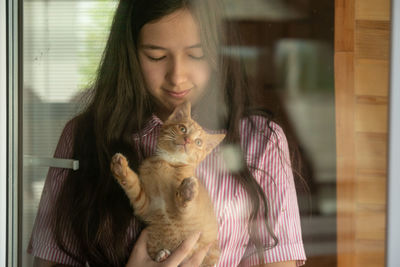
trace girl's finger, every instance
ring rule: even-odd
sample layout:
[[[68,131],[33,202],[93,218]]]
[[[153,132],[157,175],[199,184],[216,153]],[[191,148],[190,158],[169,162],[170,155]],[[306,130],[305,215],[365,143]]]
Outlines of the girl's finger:
[[[149,259],[149,256],[147,252],[147,245],[148,233],[147,229],[143,229],[138,239],[135,244],[129,259],[128,261],[135,257],[143,259]]]
[[[200,266],[208,252],[212,244],[211,242],[210,244],[197,251],[193,254],[191,258],[183,264],[179,265],[182,267]]]
[[[169,264],[167,265],[169,266],[177,266],[185,259],[188,254],[192,249],[197,242],[199,238],[201,233],[196,233],[191,235],[186,239],[180,245],[163,263]]]

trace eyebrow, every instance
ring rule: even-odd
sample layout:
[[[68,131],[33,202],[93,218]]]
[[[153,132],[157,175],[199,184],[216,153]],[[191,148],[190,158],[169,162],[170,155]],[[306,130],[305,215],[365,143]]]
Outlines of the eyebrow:
[[[159,50],[168,50],[168,49],[163,47],[149,44],[146,44],[139,46],[144,49]],[[194,45],[186,47],[185,48],[185,49],[202,48],[202,45],[199,43]]]

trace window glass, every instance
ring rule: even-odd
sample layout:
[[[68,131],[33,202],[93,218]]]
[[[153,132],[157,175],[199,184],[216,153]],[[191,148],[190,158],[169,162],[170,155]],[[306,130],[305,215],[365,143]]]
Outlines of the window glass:
[[[242,37],[243,46],[239,50],[245,61],[259,104],[273,111],[276,119],[283,128],[291,146],[292,152],[300,162],[293,166],[302,220],[303,239],[308,260],[306,266],[336,266],[336,153],[333,50],[334,1],[232,1],[226,0],[227,21],[233,24]]]
[[[283,129],[288,139],[291,151],[297,160],[293,167],[302,223],[303,239],[309,266],[336,266],[336,172],[333,59],[333,36],[334,0],[293,0],[289,1],[279,0],[224,0],[224,23],[231,25],[241,36],[241,44],[233,44],[238,56],[244,61],[256,104],[272,111],[276,120]],[[62,130],[67,122],[77,114],[87,101],[85,89],[90,88],[96,73],[108,35],[114,12],[118,2],[111,0],[94,1],[88,0],[70,1],[24,0],[23,85],[23,147],[24,165],[23,169],[22,236],[22,266],[32,266],[32,256],[26,253],[48,169],[48,162],[52,157]]]
[[[52,158],[60,135],[67,121],[79,112],[80,108],[85,102],[84,93],[86,88],[90,87],[102,55],[113,14],[117,1],[45,1],[39,0],[37,1],[23,1],[24,15],[24,62],[23,118],[23,151],[24,157],[23,180],[23,212],[22,223],[23,227],[22,244],[22,266],[32,266],[31,256],[25,252],[28,246],[44,183],[48,170],[49,159]]]

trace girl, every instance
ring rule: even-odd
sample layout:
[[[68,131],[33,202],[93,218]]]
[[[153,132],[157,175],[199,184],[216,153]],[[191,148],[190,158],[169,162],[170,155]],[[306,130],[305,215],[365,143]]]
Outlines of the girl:
[[[142,159],[153,153],[159,128],[175,107],[188,99],[192,104],[194,117],[200,124],[209,129],[223,131],[227,134],[224,146],[215,150],[198,168],[197,176],[205,184],[213,201],[218,222],[221,255],[218,266],[299,266],[305,261],[296,195],[286,139],[280,127],[269,119],[266,112],[250,109],[249,90],[241,63],[227,45],[234,44],[234,33],[227,24],[222,24],[218,0],[120,0],[94,87],[92,100],[84,112],[66,124],[55,153],[55,157],[77,159],[80,163],[79,171],[51,168],[45,184],[28,251],[35,255],[35,266],[84,266],[199,266],[207,251],[199,251],[184,261],[188,250],[193,247],[200,235],[195,234],[188,239],[162,263],[152,262],[146,252],[146,232],[134,215],[125,194],[110,173],[110,158],[118,151],[128,157],[131,167],[136,171]]]

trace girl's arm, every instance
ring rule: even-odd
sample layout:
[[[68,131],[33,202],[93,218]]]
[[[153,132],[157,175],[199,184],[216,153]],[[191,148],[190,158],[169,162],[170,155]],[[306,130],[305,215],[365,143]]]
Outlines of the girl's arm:
[[[209,249],[211,244],[201,249],[193,254],[189,259],[185,260],[186,257],[195,245],[200,237],[200,233],[191,235],[185,240],[181,244],[165,261],[159,263],[152,260],[148,255],[146,246],[148,233],[145,228],[140,235],[133,249],[127,264],[126,263],[126,267],[144,267],[142,266],[151,267],[173,267],[177,266],[184,267],[197,267],[201,264]]]
[[[263,252],[263,261],[272,263],[268,264],[263,264],[255,250],[254,245],[251,245],[245,253],[241,263],[244,266],[257,266],[272,267],[276,266],[281,267],[289,266],[294,267],[298,264],[303,264],[306,259],[302,240],[300,218],[297,199],[296,189],[290,159],[290,154],[286,137],[282,129],[276,124],[272,122],[271,126],[273,130],[267,139],[263,133],[259,133],[249,134],[245,131],[243,136],[244,140],[249,140],[246,149],[250,163],[254,169],[253,173],[254,177],[258,182],[265,193],[270,206],[268,212],[268,219],[271,227],[274,231],[279,241],[277,245]],[[265,219],[263,214],[259,214],[255,222],[257,227],[260,231],[260,236],[262,244],[269,244],[270,241]],[[254,121],[257,128],[262,129],[267,129],[265,118],[255,118]],[[261,151],[253,157],[253,151]],[[248,127],[245,123],[243,128]],[[281,261],[274,263],[272,261]]]
[[[146,251],[147,231],[143,230],[132,252],[129,260],[126,267],[147,266],[152,267],[175,266],[189,267],[199,266],[203,260],[207,253],[210,246],[204,248],[196,253],[187,261],[183,262],[183,261],[187,255],[196,243],[199,238],[200,234],[195,234],[188,237],[174,253],[170,255],[166,261],[159,263],[152,261]],[[35,256],[34,260],[33,267],[66,267],[69,265],[64,265],[44,260]]]
[[[28,253],[33,255],[34,257],[33,267],[53,267],[72,266],[70,265],[65,265],[40,258],[45,256],[43,253],[44,249],[40,246],[58,247],[57,246],[52,234],[48,234],[51,227],[51,223],[52,213],[57,196],[62,184],[68,175],[69,171],[68,169],[56,168],[50,168],[46,179],[37,214],[34,227],[32,233],[30,243],[28,247]],[[73,153],[72,149],[73,145],[72,143],[74,122],[71,120],[66,125],[63,130],[54,155],[55,158],[72,158]],[[65,254],[50,253],[54,256],[52,260],[59,260],[66,257]]]

